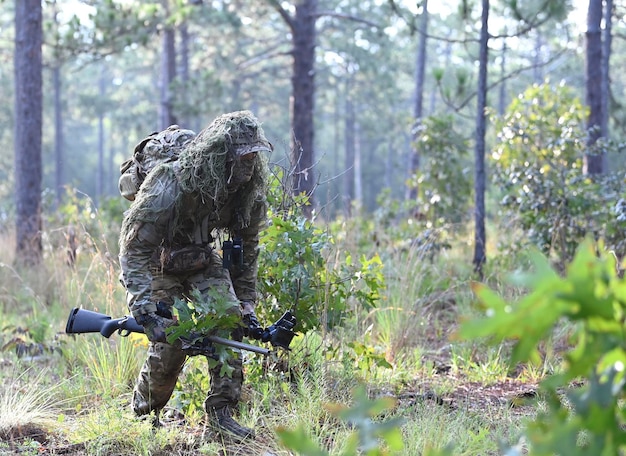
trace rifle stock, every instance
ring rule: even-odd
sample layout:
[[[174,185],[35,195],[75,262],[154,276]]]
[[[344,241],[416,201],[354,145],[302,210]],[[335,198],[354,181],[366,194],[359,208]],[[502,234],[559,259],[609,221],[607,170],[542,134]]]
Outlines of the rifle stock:
[[[70,312],[66,326],[65,333],[70,334],[99,333],[108,339],[113,333],[118,332],[121,336],[125,337],[132,333],[144,333],[144,328],[136,322],[132,316],[126,316],[119,318],[113,320],[110,316],[93,311],[77,308],[73,308]],[[265,355],[270,355],[270,350],[261,347],[216,336],[203,336],[203,340],[211,344],[216,343],[235,348],[249,351]],[[209,355],[209,347],[205,346],[200,346],[196,343],[191,343],[185,339],[181,339],[186,350],[191,356],[201,354]]]
[[[127,336],[130,332],[140,333],[144,333],[143,327],[136,322],[132,317],[127,316],[117,319],[113,319],[107,315],[92,311],[78,308],[73,308],[70,313],[66,326],[66,334],[78,334],[99,332],[103,336],[108,338],[118,330],[122,336]]]

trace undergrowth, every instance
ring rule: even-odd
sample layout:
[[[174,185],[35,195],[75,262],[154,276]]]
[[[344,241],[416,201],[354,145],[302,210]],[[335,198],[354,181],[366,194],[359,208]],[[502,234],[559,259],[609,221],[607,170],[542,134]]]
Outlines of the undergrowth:
[[[324,308],[340,310],[332,324],[316,326],[313,318],[292,342],[291,352],[275,352],[269,357],[246,353],[244,363],[246,378],[238,420],[256,429],[257,439],[237,445],[220,439],[206,427],[202,404],[209,386],[206,360],[201,357],[189,358],[163,417],[166,426],[155,433],[147,420],[135,419],[129,407],[133,384],[148,347],[144,335],[103,339],[98,334],[64,335],[64,326],[71,307],[79,306],[116,316],[125,315],[124,293],[117,277],[116,253],[106,240],[114,237],[106,233],[104,216],[100,225],[71,224],[80,242],[74,264],[69,265],[63,245],[49,245],[44,267],[39,271],[18,271],[6,264],[0,266],[10,273],[0,275],[0,313],[4,325],[0,330],[0,382],[15,385],[13,391],[31,391],[20,397],[34,409],[52,413],[53,420],[28,418],[44,435],[38,441],[27,435],[5,435],[3,444],[10,452],[39,451],[50,447],[66,454],[190,455],[195,454],[306,454],[349,455],[358,449],[369,454],[444,454],[453,443],[458,454],[499,455],[499,448],[518,442],[523,419],[534,414],[535,406],[509,407],[509,397],[525,390],[524,384],[506,365],[507,348],[490,350],[484,341],[452,342],[449,338],[461,320],[477,315],[472,292],[470,259],[466,257],[465,239],[434,258],[425,254],[423,247],[390,246],[378,251],[365,242],[356,243],[343,232],[328,232],[334,241],[319,252],[324,258],[353,259],[348,269],[321,262],[317,282],[322,288],[313,300],[306,301],[307,312],[324,322]],[[366,293],[368,288],[358,277],[366,275],[378,298],[364,303],[351,292]],[[295,262],[273,264],[274,277],[298,266]],[[42,347],[37,356],[25,357],[16,346]],[[30,369],[42,371],[37,383],[21,372]],[[325,290],[336,289],[342,294],[325,303]],[[0,239],[1,250],[10,249],[10,237]],[[9,428],[24,424],[8,417]],[[505,283],[494,271],[493,282]],[[479,383],[496,389],[480,390]],[[325,281],[343,281],[330,287]],[[61,236],[45,238],[58,243]],[[303,251],[302,255],[318,255],[312,251]],[[87,234],[96,228],[98,236]]]

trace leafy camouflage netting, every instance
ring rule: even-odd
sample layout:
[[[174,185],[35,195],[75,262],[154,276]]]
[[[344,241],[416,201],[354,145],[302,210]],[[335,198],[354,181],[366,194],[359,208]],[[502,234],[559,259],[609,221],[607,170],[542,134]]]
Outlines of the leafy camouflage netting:
[[[226,114],[217,118],[194,139],[180,155],[180,181],[183,192],[196,192],[201,195],[202,199],[218,202],[227,196],[226,183],[226,161],[237,159],[236,150],[241,146],[262,144],[269,151],[270,147],[259,122],[250,111],[240,111]],[[267,179],[267,173],[256,172],[250,187],[252,202],[264,194],[264,184]],[[261,170],[261,160],[257,158],[257,171]]]
[[[227,162],[238,160],[240,154],[255,150],[271,150],[271,146],[265,137],[259,121],[250,111],[238,111],[219,116],[190,142],[181,153],[177,162],[161,164],[148,175],[136,199],[130,208],[122,226],[121,242],[132,230],[136,222],[153,222],[161,211],[168,208],[155,207],[154,201],[158,200],[163,190],[162,181],[170,179],[175,174],[182,191],[176,197],[175,206],[185,204],[185,194],[196,193],[205,204],[211,204],[217,212],[230,195],[227,186]],[[251,210],[256,202],[264,198],[269,177],[268,155],[260,152],[254,159],[254,172],[251,181],[234,190],[238,194],[236,211],[241,219],[236,222],[240,225],[227,228],[235,229],[243,228],[249,224]],[[171,226],[175,233],[178,224],[176,219]]]

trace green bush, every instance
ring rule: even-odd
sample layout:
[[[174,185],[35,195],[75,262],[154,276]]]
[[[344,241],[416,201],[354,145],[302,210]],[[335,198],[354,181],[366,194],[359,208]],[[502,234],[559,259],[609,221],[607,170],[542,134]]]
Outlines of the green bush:
[[[524,239],[513,246],[514,250],[529,244],[534,245],[563,265],[571,260],[580,242],[588,235],[596,239],[604,238],[609,246],[621,256],[626,252],[622,234],[626,226],[626,217],[620,217],[622,209],[619,204],[623,179],[621,175],[609,174],[594,177],[583,174],[583,156],[587,152],[586,109],[570,89],[563,85],[555,86],[547,84],[532,86],[513,101],[501,119],[494,119],[499,143],[492,153],[494,183],[501,193],[501,217],[508,222],[517,221],[523,231]],[[605,152],[614,148],[611,144],[602,144]]]
[[[526,289],[530,292],[517,303],[506,302],[484,285],[476,284],[474,290],[485,309],[485,316],[465,323],[460,330],[461,337],[470,339],[488,337],[496,344],[508,339],[514,342],[510,363],[511,368],[520,363],[541,363],[540,344],[548,342],[553,331],[565,322],[572,327],[561,370],[541,381],[540,390],[549,407],[528,424],[525,434],[532,455],[615,455],[626,450],[626,416],[624,412],[624,401],[626,397],[626,380],[623,373],[626,362],[626,336],[624,324],[626,317],[626,281],[620,277],[615,255],[606,252],[603,245],[586,241],[579,249],[565,276],[561,277],[549,264],[546,258],[538,253],[533,256],[534,268],[533,272],[513,274],[511,282]],[[510,454],[520,454],[512,449]]]
[[[266,321],[274,321],[287,309],[294,309],[298,319],[298,331],[305,331],[323,326],[330,328],[340,323],[349,311],[357,309],[369,309],[377,305],[380,291],[384,286],[382,262],[378,256],[353,258],[350,253],[338,251],[331,234],[316,226],[314,222],[303,216],[301,210],[304,200],[297,198],[290,200],[285,198],[285,193],[278,178],[270,192],[270,225],[260,236],[260,245],[258,289],[262,297],[263,304],[257,307],[259,316]]]
[[[461,135],[455,127],[453,116],[432,116],[424,119],[417,131],[416,147],[421,155],[420,172],[409,181],[409,185],[418,189],[417,211],[425,221],[425,228],[440,227],[447,224],[455,224],[465,222],[469,219],[472,189],[473,175],[471,160],[468,153],[470,149],[467,139]]]

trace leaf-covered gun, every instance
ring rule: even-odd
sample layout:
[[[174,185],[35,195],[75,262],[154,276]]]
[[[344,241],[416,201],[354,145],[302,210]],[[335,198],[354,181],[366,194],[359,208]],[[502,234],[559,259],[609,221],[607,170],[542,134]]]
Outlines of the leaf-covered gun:
[[[108,315],[80,308],[73,308],[70,312],[66,326],[65,333],[70,334],[99,333],[107,339],[116,332],[125,338],[131,333],[144,333],[144,327],[139,325],[133,317],[129,316],[114,319]],[[195,337],[181,337],[182,348],[189,356],[200,355],[212,356],[214,351],[212,344],[221,344],[233,348],[245,350],[265,355],[271,353],[268,349],[245,343],[212,335]],[[261,333],[258,339],[289,350],[289,345],[294,335],[293,330],[297,320],[288,310],[279,320]]]

